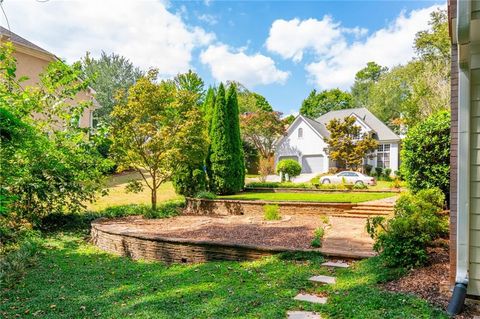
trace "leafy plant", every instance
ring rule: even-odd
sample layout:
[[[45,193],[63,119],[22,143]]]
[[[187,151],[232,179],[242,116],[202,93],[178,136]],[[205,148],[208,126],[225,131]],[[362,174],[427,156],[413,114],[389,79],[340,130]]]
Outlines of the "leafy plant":
[[[273,205],[269,204],[263,206],[264,214],[264,219],[268,221],[281,220],[281,217],[279,211],[279,206],[277,205]]]
[[[379,167],[375,167],[375,176],[380,177],[382,177],[383,173],[383,168]]]
[[[217,197],[218,196],[214,193],[206,191],[201,191],[196,194],[195,198],[204,199],[216,199]]]
[[[405,267],[409,268],[423,265],[427,260],[427,248],[436,239],[448,233],[448,219],[440,213],[443,209],[445,200],[445,196],[439,188],[423,190],[414,195],[402,195],[398,200],[394,209],[395,214],[393,218],[388,220],[382,217],[368,218],[366,228],[371,237],[375,240],[374,249],[379,252],[386,265],[390,267]]]
[[[325,233],[324,228],[320,227],[314,231],[314,238],[311,243],[312,248],[313,247],[317,247],[318,248],[322,246],[322,240],[324,236]]]
[[[281,174],[282,176],[282,181],[284,181],[286,175],[288,175],[288,181],[290,181],[290,178],[293,177],[300,175],[302,169],[300,165],[297,161],[290,159],[286,159],[278,162],[276,169],[277,174]]]

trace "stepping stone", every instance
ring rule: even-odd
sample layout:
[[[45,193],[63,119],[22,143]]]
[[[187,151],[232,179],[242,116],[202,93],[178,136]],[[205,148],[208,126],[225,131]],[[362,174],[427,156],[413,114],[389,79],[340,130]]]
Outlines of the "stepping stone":
[[[322,266],[331,267],[347,268],[350,266],[347,263],[343,262],[333,262],[329,261],[321,264]]]
[[[311,281],[319,283],[330,284],[335,284],[337,278],[333,277],[321,275],[317,275],[319,276],[314,276],[308,279]]]
[[[288,311],[287,314],[287,319],[321,319],[321,316],[318,314],[314,312],[302,311]]]
[[[325,297],[319,297],[315,295],[309,294],[303,294],[301,293],[294,297],[294,300],[305,301],[313,303],[324,304],[327,302],[327,298]]]

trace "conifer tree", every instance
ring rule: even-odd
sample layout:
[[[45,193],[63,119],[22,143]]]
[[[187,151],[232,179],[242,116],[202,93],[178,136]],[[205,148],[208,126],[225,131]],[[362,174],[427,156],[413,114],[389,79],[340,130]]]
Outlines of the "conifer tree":
[[[236,182],[234,175],[233,154],[230,123],[228,116],[225,94],[226,93],[222,82],[218,89],[215,101],[215,106],[212,119],[211,136],[211,152],[209,159],[211,164],[210,185],[213,191],[219,194],[232,194],[236,191],[238,182]]]
[[[215,104],[215,91],[211,86],[207,91],[205,100],[203,106],[203,112],[205,117],[205,121],[207,126],[207,131],[209,135],[212,122],[212,118],[214,110]]]
[[[232,164],[234,183],[236,192],[240,191],[244,187],[245,170],[244,155],[240,131],[239,113],[236,84],[231,83],[228,90],[226,99],[227,109],[227,116],[229,123],[229,130],[231,142],[232,154]]]

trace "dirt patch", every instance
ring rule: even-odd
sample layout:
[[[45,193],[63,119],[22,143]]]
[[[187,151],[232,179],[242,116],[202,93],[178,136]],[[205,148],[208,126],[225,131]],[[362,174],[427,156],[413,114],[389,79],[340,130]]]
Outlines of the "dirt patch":
[[[451,296],[449,281],[449,256],[448,243],[443,243],[442,246],[429,249],[429,263],[424,267],[411,270],[408,274],[397,280],[386,283],[381,286],[386,290],[416,295],[436,306],[442,309],[446,309]],[[462,319],[473,318],[475,310],[471,307],[467,306],[464,312],[454,318]]]
[[[101,230],[113,233],[146,236],[150,238],[168,238],[191,239],[197,241],[205,241],[240,244],[262,247],[278,247],[290,249],[312,249],[311,245],[315,229],[323,226],[326,230],[323,242],[323,248],[330,250],[338,250],[344,252],[362,252],[367,254],[372,253],[372,242],[365,231],[365,219],[332,217],[328,219],[322,218],[318,215],[282,215],[282,220],[276,221],[265,221],[262,216],[240,216],[236,215],[224,216],[188,216],[184,215],[166,219],[150,220],[139,217],[131,217],[119,219],[98,221],[97,223]]]

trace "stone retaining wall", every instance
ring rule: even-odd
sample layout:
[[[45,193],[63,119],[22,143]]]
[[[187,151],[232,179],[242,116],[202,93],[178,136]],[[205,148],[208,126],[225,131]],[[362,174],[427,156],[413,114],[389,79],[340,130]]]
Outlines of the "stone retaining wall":
[[[351,209],[357,204],[347,203],[328,203],[306,202],[278,202],[262,201],[240,200],[230,200],[218,199],[212,200],[206,199],[186,198],[186,206],[184,210],[184,214],[199,215],[254,215],[263,214],[263,206],[269,204],[275,204],[279,206],[280,214],[317,214],[321,215],[340,214],[347,210]]]

